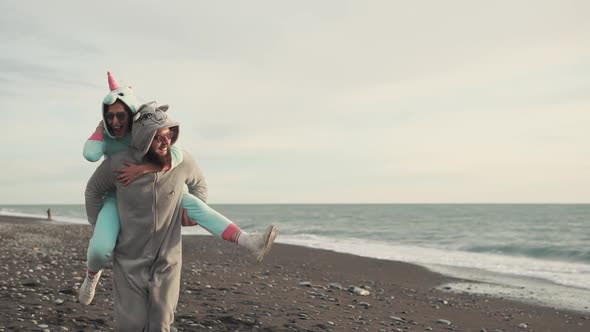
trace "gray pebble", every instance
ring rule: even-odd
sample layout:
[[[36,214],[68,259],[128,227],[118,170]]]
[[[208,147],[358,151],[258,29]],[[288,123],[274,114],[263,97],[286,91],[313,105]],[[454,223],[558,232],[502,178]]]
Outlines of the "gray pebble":
[[[338,290],[342,290],[342,285],[338,283],[330,283],[329,286],[329,288],[338,289]]]
[[[451,325],[451,321],[443,319],[438,319],[436,322],[436,323],[444,325]]]

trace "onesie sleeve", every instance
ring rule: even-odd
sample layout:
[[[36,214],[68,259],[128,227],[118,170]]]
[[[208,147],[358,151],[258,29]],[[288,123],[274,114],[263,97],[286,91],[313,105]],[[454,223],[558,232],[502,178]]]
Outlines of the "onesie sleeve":
[[[87,216],[89,223],[93,225],[95,224],[99,213],[102,207],[103,197],[110,191],[114,190],[116,187],[116,177],[110,166],[110,159],[105,159],[99,166],[88,181],[85,192],[85,204]]]
[[[103,131],[93,133],[85,143],[83,151],[83,155],[85,159],[91,162],[95,162],[99,160],[103,156],[104,152],[104,142]]]
[[[207,185],[203,173],[194,160],[186,151],[183,151],[184,159],[183,163],[188,163],[188,167],[189,173],[185,182],[188,188],[189,193],[195,196],[201,200],[206,203],[207,201],[207,193],[208,195]]]

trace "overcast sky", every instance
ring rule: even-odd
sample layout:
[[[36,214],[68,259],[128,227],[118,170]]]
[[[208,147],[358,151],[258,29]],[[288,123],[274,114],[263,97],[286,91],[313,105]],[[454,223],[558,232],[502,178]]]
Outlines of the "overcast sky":
[[[106,72],[109,68],[121,84],[131,85],[142,100],[170,104],[170,116],[181,122],[180,145],[191,153],[204,171],[209,185],[211,203],[368,203],[449,202],[589,202],[590,190],[590,1],[207,1],[51,1],[3,0],[0,4],[0,109],[3,127],[0,131],[4,149],[0,156],[0,204],[83,203],[84,184],[98,165],[82,159],[82,146],[100,120],[101,100],[108,91]]]

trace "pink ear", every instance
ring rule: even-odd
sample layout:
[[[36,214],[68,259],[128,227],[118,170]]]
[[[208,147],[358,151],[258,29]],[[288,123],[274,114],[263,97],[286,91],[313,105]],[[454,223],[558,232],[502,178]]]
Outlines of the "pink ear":
[[[115,90],[119,88],[118,84],[110,71],[107,71],[107,72],[109,87],[111,91]]]

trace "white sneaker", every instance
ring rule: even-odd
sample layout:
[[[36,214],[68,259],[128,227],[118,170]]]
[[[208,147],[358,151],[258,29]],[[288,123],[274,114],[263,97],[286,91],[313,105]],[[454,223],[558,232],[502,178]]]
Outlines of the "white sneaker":
[[[270,250],[273,244],[278,232],[277,227],[271,224],[263,234],[255,234],[250,237],[248,246],[255,256],[256,256],[257,262],[261,262]]]
[[[92,277],[87,273],[84,281],[80,288],[79,293],[79,300],[82,305],[89,305],[92,301],[94,297],[95,293],[95,289],[102,274],[102,269]]]

